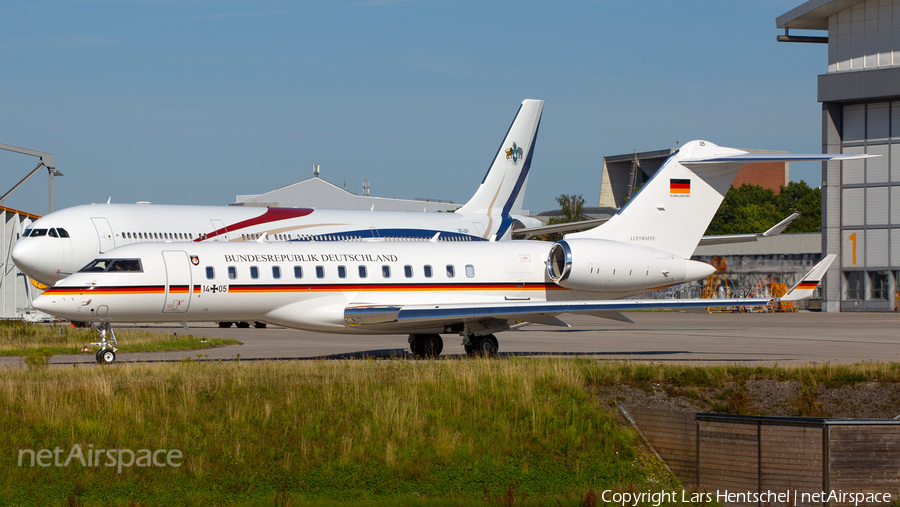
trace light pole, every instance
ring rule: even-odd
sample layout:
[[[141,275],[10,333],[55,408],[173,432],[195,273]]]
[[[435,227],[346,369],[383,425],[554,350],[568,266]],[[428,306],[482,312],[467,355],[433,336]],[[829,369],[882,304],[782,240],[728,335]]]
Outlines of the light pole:
[[[40,161],[38,165],[7,192],[0,197],[0,204],[2,202],[29,179],[42,167],[46,167],[49,172],[49,212],[53,212],[54,193],[53,182],[55,176],[63,176],[63,174],[55,169],[54,156],[51,154],[17,147],[3,144],[0,144],[0,149],[39,157]]]

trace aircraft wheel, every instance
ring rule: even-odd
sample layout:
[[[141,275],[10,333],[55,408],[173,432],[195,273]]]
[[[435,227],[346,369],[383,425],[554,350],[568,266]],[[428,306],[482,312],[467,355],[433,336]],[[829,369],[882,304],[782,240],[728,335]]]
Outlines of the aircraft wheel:
[[[418,357],[424,357],[435,358],[439,356],[443,348],[443,341],[439,334],[431,334],[429,335],[410,335],[409,341],[411,352]]]
[[[101,360],[101,364],[108,364],[113,363],[116,359],[116,355],[114,351],[110,349],[101,351],[99,355]]]
[[[440,356],[443,348],[443,341],[440,335],[436,334],[426,335],[417,341],[420,345],[422,354],[424,357],[435,358]]]
[[[236,325],[237,328],[248,328],[250,327],[250,323],[248,322],[237,322]]]
[[[464,345],[464,349],[467,355],[471,357],[475,356],[477,350],[475,346],[473,345]]]
[[[97,364],[102,364],[103,360],[102,358],[102,354],[103,350],[98,350],[95,355],[96,360]]]
[[[494,357],[498,354],[499,346],[497,339],[492,334],[477,338],[477,344],[474,346],[476,355],[483,357]]]
[[[219,322],[218,325],[219,328],[229,328],[232,326],[233,322]]]

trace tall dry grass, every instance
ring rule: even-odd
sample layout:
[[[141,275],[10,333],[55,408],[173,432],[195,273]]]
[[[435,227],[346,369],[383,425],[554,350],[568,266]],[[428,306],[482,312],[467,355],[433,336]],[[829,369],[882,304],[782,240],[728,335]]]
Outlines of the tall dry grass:
[[[0,425],[8,430],[0,435],[0,466],[12,471],[0,486],[0,499],[42,498],[53,501],[76,490],[90,503],[104,498],[165,500],[189,495],[199,503],[227,501],[254,495],[269,495],[285,486],[297,498],[344,500],[403,496],[481,498],[486,491],[504,492],[513,482],[526,495],[577,495],[591,487],[644,481],[645,473],[634,465],[635,436],[624,428],[586,391],[590,361],[517,359],[513,360],[241,362],[212,362],[31,370],[0,370]],[[179,449],[185,454],[182,468],[127,469],[121,475],[109,470],[71,466],[66,469],[17,467],[14,463],[17,449],[71,448],[76,442],[84,448]],[[103,483],[103,494],[84,485]]]

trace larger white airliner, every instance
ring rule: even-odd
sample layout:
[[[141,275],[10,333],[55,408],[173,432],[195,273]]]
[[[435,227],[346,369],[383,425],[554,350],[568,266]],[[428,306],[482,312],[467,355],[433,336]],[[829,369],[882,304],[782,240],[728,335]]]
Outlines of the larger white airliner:
[[[413,353],[436,356],[443,348],[442,333],[460,333],[467,353],[494,354],[499,346],[494,334],[522,321],[554,325],[566,325],[556,316],[563,313],[583,313],[620,320],[629,320],[616,311],[631,308],[691,308],[724,305],[766,305],[765,299],[616,301],[626,296],[704,278],[715,271],[712,266],[689,259],[740,167],[754,161],[853,159],[867,155],[794,155],[749,153],[695,140],[674,153],[620,212],[605,224],[555,243],[531,241],[438,243],[439,233],[427,242],[273,242],[134,244],[108,251],[79,271],[54,285],[33,301],[36,309],[68,319],[101,323],[98,363],[115,360],[115,339],[109,324],[119,322],[183,322],[227,320],[261,321],[293,328],[340,333],[384,334],[409,333]],[[834,257],[828,255],[789,295],[810,294]]]
[[[280,241],[337,241],[379,238],[390,240],[427,240],[439,232],[441,242],[481,241],[509,239],[515,230],[528,230],[533,234],[542,224],[538,220],[520,214],[542,112],[544,101],[528,99],[522,103],[481,184],[471,199],[454,213],[437,213],[316,209],[173,205],[95,204],[72,207],[49,214],[30,224],[10,253],[19,269],[42,284],[49,285],[79,269],[100,253],[131,243],[189,241],[241,241],[254,240],[264,235],[269,239]]]

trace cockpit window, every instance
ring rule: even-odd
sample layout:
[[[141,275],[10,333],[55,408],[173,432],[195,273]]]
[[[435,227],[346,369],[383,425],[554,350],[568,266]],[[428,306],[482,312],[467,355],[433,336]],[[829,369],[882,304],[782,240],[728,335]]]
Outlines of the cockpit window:
[[[108,270],[112,271],[142,272],[142,267],[140,259],[117,259],[112,262]]]
[[[111,261],[110,259],[96,259],[90,263],[78,272],[99,272],[106,271]]]
[[[140,259],[96,259],[90,263],[78,272],[103,272],[107,271],[118,272],[142,272],[142,265]]]
[[[50,228],[48,234],[50,237],[57,238],[59,237],[55,228]]]
[[[57,231],[60,238],[70,238],[69,234],[65,229],[61,228],[56,228],[56,232]]]
[[[33,237],[43,236],[47,235],[48,229],[42,229],[44,228],[40,229],[31,229],[31,234],[28,236]]]

